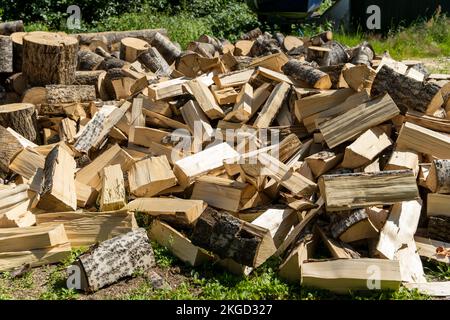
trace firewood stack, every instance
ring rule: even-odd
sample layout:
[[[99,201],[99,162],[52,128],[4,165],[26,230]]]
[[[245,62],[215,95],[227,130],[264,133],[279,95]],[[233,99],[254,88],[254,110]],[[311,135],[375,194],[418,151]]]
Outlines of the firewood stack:
[[[396,289],[403,283],[418,285],[426,282],[420,257],[450,263],[450,258],[435,253],[437,248],[450,246],[450,75],[429,75],[419,61],[394,61],[387,53],[379,57],[367,42],[350,49],[333,40],[331,31],[309,38],[269,34],[257,29],[243,35],[235,44],[206,35],[189,44],[185,52],[168,38],[166,30],[145,30],[72,35],[37,32],[7,34],[0,37],[1,65],[4,91],[0,114],[0,169],[3,182],[0,193],[0,270],[11,270],[26,263],[36,266],[60,261],[74,248],[108,240],[131,248],[136,237],[146,260],[135,264],[149,266],[154,263],[135,221],[136,212],[154,218],[148,236],[168,248],[181,260],[193,266],[212,260],[235,274],[248,274],[273,256],[281,259],[279,274],[288,280],[340,292],[368,288],[372,272],[377,272],[378,289]],[[130,273],[128,260],[120,264],[117,279],[98,274],[96,259],[115,246],[108,241],[77,262],[87,265],[85,289],[94,290]],[[327,258],[318,260],[318,244],[323,244]]]

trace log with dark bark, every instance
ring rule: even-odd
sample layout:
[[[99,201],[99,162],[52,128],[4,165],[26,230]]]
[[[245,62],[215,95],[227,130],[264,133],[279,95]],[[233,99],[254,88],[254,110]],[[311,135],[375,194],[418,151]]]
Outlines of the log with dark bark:
[[[284,42],[285,38],[284,34],[279,32],[276,32],[274,35],[274,37],[278,43],[278,46],[281,47],[282,47]]]
[[[326,52],[324,59],[322,60],[320,65],[323,66],[327,66],[347,63],[349,59],[349,57],[344,46],[337,42],[333,41],[329,41],[322,47],[330,49],[330,51]]]
[[[254,57],[255,57],[272,54],[281,52],[281,50],[276,40],[274,39],[268,38],[263,35],[261,35],[254,41],[253,45],[250,50],[250,55]]]
[[[120,31],[113,31],[94,33],[87,33],[75,34],[79,41],[80,45],[90,45],[93,41],[97,41],[99,38],[103,38],[109,46],[115,43],[119,43],[123,38],[131,37],[141,39],[151,43],[157,33],[165,36],[168,32],[164,29],[144,29],[142,30]]]
[[[443,99],[438,85],[430,83],[421,82],[396,72],[391,68],[386,65],[384,65],[378,72],[376,77],[372,85],[371,95],[374,96],[385,93],[389,93],[389,94],[400,109],[404,112],[411,108],[418,111],[427,113],[435,111],[441,107]]]
[[[31,33],[23,37],[23,64],[22,71],[30,85],[35,86],[42,86],[50,84],[71,84],[75,79],[75,74],[77,63],[78,42],[76,38],[55,33]]]
[[[326,31],[311,37],[310,40],[311,44],[314,46],[321,46],[326,43],[332,40],[333,40],[333,35],[332,31]]]
[[[102,74],[106,74],[106,71],[102,70],[96,70],[92,71],[77,71],[75,75],[75,80],[74,84],[79,85],[92,85],[96,86],[98,84],[99,78]]]
[[[283,66],[282,69],[285,74],[297,80],[302,81],[314,88],[319,89],[330,89],[332,85],[329,75],[323,72],[308,65],[295,60],[291,60]]]
[[[214,57],[216,53],[216,49],[214,45],[212,44],[193,41],[195,42],[190,42],[187,47],[187,51],[190,51],[195,52],[199,54],[203,57],[209,58],[213,58]]]
[[[220,41],[220,40],[214,37],[206,35],[203,35],[199,37],[198,42],[207,43],[213,45],[216,51],[217,51],[221,54],[223,54],[223,45]]]
[[[431,216],[433,217],[429,217],[428,232],[430,238],[446,242],[450,242],[450,217],[444,216]]]
[[[121,68],[126,65],[126,62],[122,60],[111,56],[112,57],[106,58],[105,58],[98,68],[98,69],[103,70],[107,70],[107,71],[111,69]]]
[[[256,28],[242,35],[241,36],[241,40],[253,40],[257,38],[264,33],[259,29],[261,28]]]
[[[181,54],[181,50],[176,46],[166,37],[160,33],[156,33],[153,39],[150,44],[157,49],[167,62],[170,66]]]
[[[238,263],[249,266],[256,267],[260,265],[275,253],[276,249],[271,236],[269,230],[251,224],[234,217],[227,213],[221,213],[211,208],[207,208],[198,219],[191,238],[193,244],[213,252],[223,259],[229,258]]]
[[[8,36],[16,32],[23,32],[24,30],[24,25],[22,20],[18,20],[16,21],[12,21],[0,23],[0,35],[4,35]]]
[[[151,71],[159,75],[165,76],[169,76],[172,72],[169,65],[156,48],[152,47],[147,51],[138,56],[138,61],[140,62]]]
[[[81,50],[79,51],[78,52],[78,68],[79,70],[90,71],[95,70],[100,66],[104,59],[103,57],[91,51],[87,50]]]
[[[13,44],[11,38],[8,36],[4,36],[0,35],[0,58],[1,56],[0,63],[0,73],[9,73],[13,72]]]
[[[95,53],[105,58],[111,58],[112,56],[106,49],[100,46],[97,46],[94,50]]]
[[[431,188],[432,192],[437,193],[450,194],[450,160],[435,160],[432,162],[431,169],[429,175],[427,179],[427,184]]]
[[[81,274],[81,290],[88,292],[92,292],[114,283],[123,278],[131,276],[137,271],[148,272],[150,268],[155,267],[155,260],[153,251],[145,229],[141,228],[105,241],[100,244],[81,256],[75,261],[74,265],[79,267]]]
[[[96,95],[95,86],[89,85],[46,85],[47,95],[47,102],[50,104],[62,104],[67,103],[88,102],[96,100]]]
[[[29,140],[35,143],[39,143],[40,142],[38,126],[37,125],[37,114],[35,106],[33,104],[23,103],[17,103],[15,104],[9,104],[0,106],[0,125],[4,126],[5,128],[9,127]]]
[[[368,42],[365,42],[360,45],[352,50],[352,58],[351,63],[352,63],[356,65],[360,64],[364,64],[371,67],[371,63],[374,57],[375,53],[372,47]]]
[[[331,225],[330,230],[332,235],[335,239],[339,239],[347,243],[370,238],[377,237],[378,231],[373,225],[369,219],[366,209],[357,209],[347,214],[342,217],[338,214],[333,215],[333,217],[336,216],[335,221]]]

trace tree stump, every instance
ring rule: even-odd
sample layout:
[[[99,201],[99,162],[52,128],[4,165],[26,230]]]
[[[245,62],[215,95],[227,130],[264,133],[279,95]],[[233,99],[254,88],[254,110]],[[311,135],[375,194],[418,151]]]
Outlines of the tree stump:
[[[130,276],[137,271],[148,271],[151,267],[155,266],[155,259],[151,245],[145,230],[141,228],[105,241],[101,243],[98,247],[93,249],[89,252],[80,256],[74,264],[79,267],[82,274],[80,290],[92,292],[114,283],[122,278]]]
[[[26,33],[24,32],[16,32],[10,35],[12,41],[13,49],[13,66],[14,72],[21,72],[22,68],[22,62],[23,42],[23,38]]]
[[[14,104],[9,104],[0,106],[0,125],[4,126],[5,128],[9,127],[27,139],[35,143],[39,143],[39,133],[37,123],[37,113],[34,105],[26,103],[16,103]]]
[[[0,58],[1,56],[0,63],[0,73],[9,73],[13,72],[13,44],[11,38],[8,36],[1,36],[0,34]]]
[[[143,53],[147,51],[150,47],[150,45],[145,41],[140,39],[134,38],[129,38],[129,37],[121,40],[120,51],[120,59],[128,62],[132,63],[137,60],[138,56]]]
[[[27,79],[28,83],[33,86],[44,86],[50,84],[70,84],[74,82],[77,63],[78,42],[76,38],[55,33],[32,33],[24,36],[23,41],[23,63],[22,70]]]

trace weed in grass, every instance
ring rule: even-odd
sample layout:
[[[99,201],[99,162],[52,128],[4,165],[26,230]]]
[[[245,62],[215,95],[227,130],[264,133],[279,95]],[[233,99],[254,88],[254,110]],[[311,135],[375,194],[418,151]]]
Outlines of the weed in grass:
[[[78,298],[78,293],[73,289],[67,289],[66,284],[66,275],[64,271],[59,268],[55,268],[48,276],[47,285],[47,290],[40,295],[39,299],[44,300],[74,300]]]
[[[450,266],[444,263],[439,263],[432,261],[425,261],[424,264],[424,269],[428,278],[428,280],[433,281],[450,281]]]
[[[174,265],[178,260],[179,263],[179,260],[174,256],[171,253],[166,247],[160,245],[156,242],[151,241],[153,242],[151,244],[152,246],[156,262],[159,267],[164,268],[169,268]]]

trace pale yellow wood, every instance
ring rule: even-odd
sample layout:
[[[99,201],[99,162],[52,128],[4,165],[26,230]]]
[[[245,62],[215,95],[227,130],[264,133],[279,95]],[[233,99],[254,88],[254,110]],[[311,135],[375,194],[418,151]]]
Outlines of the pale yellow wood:
[[[129,138],[129,142],[138,145],[146,147],[150,147],[152,142],[161,143],[162,139],[169,135],[169,132],[153,128],[144,127],[136,126],[130,130]]]
[[[200,107],[209,119],[222,119],[225,115],[222,109],[218,106],[214,97],[212,93],[209,88],[197,79],[189,81],[186,85],[191,92],[195,98]]]
[[[439,247],[447,249],[450,248],[450,243],[448,243],[423,237],[415,236],[414,239],[417,247],[417,251],[420,256],[425,258],[430,259],[436,262],[446,263],[446,264],[450,265],[450,256],[442,255],[438,255],[436,251]]]
[[[173,198],[139,198],[130,202],[126,207],[128,210],[150,215],[162,219],[172,222],[185,225],[193,225],[203,211],[206,206],[203,200],[188,200]]]
[[[343,161],[342,166],[346,168],[358,168],[368,164],[385,149],[392,145],[392,142],[388,135],[379,127],[375,127],[370,129],[365,132],[354,142],[345,149],[345,153]]]
[[[399,202],[418,199],[419,195],[415,176],[412,171],[382,171],[384,172],[328,175],[322,176],[319,181],[320,194],[325,198],[328,211],[340,211],[386,204],[393,204]]]
[[[389,160],[384,169],[385,170],[405,170],[409,169],[414,171],[417,176],[419,169],[419,155],[416,151],[402,149],[397,147],[393,152]]]
[[[151,157],[134,163],[129,172],[128,177],[131,193],[139,197],[151,197],[166,189],[175,186],[177,182],[176,178],[165,155],[157,157]]]
[[[336,153],[332,151],[322,151],[312,155],[306,158],[305,161],[308,165],[315,177],[319,177],[329,171],[335,167],[341,162],[344,155],[341,153]]]
[[[247,184],[233,180],[210,176],[203,176],[196,179],[191,197],[191,199],[199,200],[203,200],[209,205],[214,207],[232,212],[237,212],[240,208],[241,200],[243,196],[243,193],[247,186]]]
[[[343,114],[321,124],[320,124],[319,128],[323,135],[325,140],[330,148],[333,148],[357,136],[365,131],[386,121],[391,119],[400,113],[400,111],[390,96],[388,94],[358,106],[350,110]]]
[[[224,160],[239,156],[239,153],[226,143],[222,143],[206,149],[200,152],[182,159],[175,162],[174,171],[180,185],[186,186],[192,183],[196,177],[207,174],[210,171],[222,168]]]
[[[236,102],[232,111],[227,114],[223,120],[225,121],[240,122],[246,123],[257,110],[253,110],[252,105],[253,107],[253,87],[248,83],[244,85],[236,99]]]
[[[42,226],[49,226],[57,224],[64,224],[68,240],[72,247],[77,248],[83,247],[86,248],[90,246],[112,238],[119,235],[127,233],[138,228],[138,226],[133,213],[126,210],[118,210],[120,211],[102,212],[71,212],[49,213],[42,213],[37,215],[37,223]]]
[[[305,286],[329,290],[337,293],[346,294],[350,291],[375,289],[382,290],[398,290],[401,283],[400,266],[398,261],[365,258],[363,259],[345,259],[322,261],[304,263],[302,266],[302,272],[301,283]]]
[[[277,85],[276,85],[259,114],[253,125],[256,128],[265,128],[269,127],[275,118],[288,94],[290,90],[290,85],[285,82],[281,82]]]
[[[236,87],[241,86],[248,82],[255,71],[254,69],[246,69],[237,71],[234,72],[217,75],[213,76],[214,83],[220,88]]]
[[[399,134],[397,141],[398,147],[414,150],[421,153],[434,156],[441,159],[450,159],[450,136],[417,125],[407,121],[403,126]]]
[[[100,211],[109,211],[118,210],[122,208],[126,205],[126,196],[124,179],[122,170],[120,164],[108,166],[102,170],[102,188],[99,201],[100,203]]]
[[[187,83],[191,79],[183,77],[184,78],[178,78],[165,81],[155,84],[151,84],[148,88],[149,96],[157,101],[159,100],[171,98],[182,95],[184,91],[182,86]]]
[[[26,179],[31,179],[35,174],[37,169],[39,168],[43,169],[45,164],[45,157],[41,154],[37,152],[29,147],[27,147],[20,152],[9,165],[9,169],[14,172],[20,175]]]
[[[94,188],[99,191],[101,187],[101,179],[100,175],[101,171],[104,167],[109,165],[120,164],[123,172],[128,171],[134,162],[133,158],[116,144],[111,147],[100,155],[88,165],[79,170],[76,174],[76,180],[81,183],[88,185]]]

